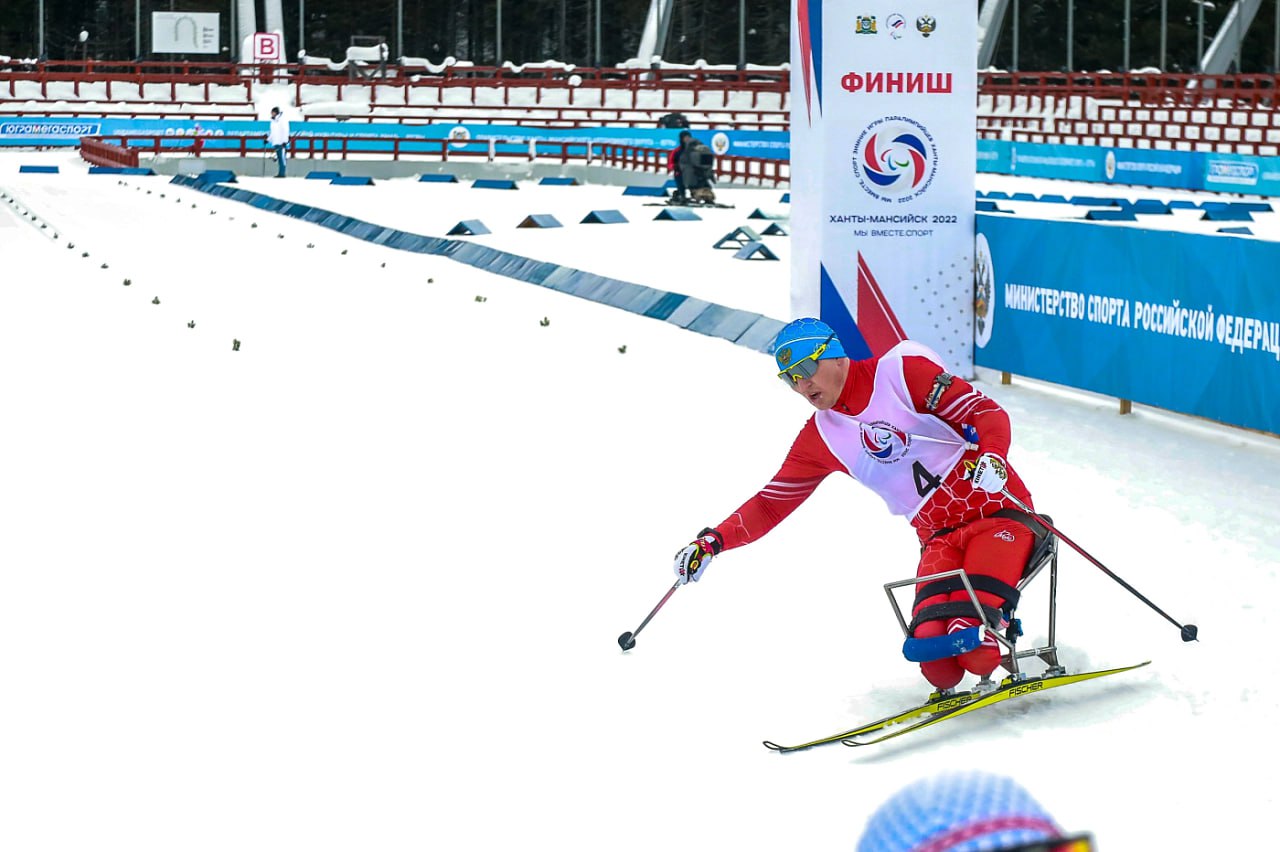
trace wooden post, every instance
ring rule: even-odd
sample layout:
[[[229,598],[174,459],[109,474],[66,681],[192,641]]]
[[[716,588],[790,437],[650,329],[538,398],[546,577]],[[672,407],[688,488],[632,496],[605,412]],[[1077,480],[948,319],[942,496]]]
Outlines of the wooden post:
[[[1131,400],[1125,399],[1120,399],[1119,412],[1121,415],[1130,414],[1132,411],[1132,404]]]
[[[1001,371],[1001,385],[1011,385],[1011,373],[1006,371]]]

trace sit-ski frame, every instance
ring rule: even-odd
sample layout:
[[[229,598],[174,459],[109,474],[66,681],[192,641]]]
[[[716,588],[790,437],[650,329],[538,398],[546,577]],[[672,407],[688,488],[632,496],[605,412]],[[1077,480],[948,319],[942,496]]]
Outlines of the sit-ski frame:
[[[1058,574],[1058,538],[1048,532],[1037,544],[1031,558],[1034,563],[1017,584],[1016,588],[1020,593],[1048,564],[1050,576],[1048,611],[1048,645],[1020,651],[1015,649],[1016,634],[1011,630],[1009,636],[1001,635],[996,624],[991,626],[966,573],[961,569],[886,583],[884,587],[904,635],[909,638],[908,623],[894,594],[895,589],[905,586],[915,586],[951,577],[959,577],[972,603],[986,633],[991,634],[1006,651],[1001,658],[1001,663],[1017,681],[1026,676],[1019,671],[1018,660],[1038,656],[1048,667],[1047,675],[1062,674],[1066,670],[1058,663],[1056,641],[1056,594]]]

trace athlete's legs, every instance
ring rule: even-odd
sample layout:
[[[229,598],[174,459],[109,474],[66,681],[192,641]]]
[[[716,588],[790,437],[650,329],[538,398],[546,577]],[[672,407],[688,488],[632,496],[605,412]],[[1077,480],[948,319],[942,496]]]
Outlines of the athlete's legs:
[[[1015,587],[1021,577],[1035,543],[1034,534],[1023,524],[1015,520],[1004,518],[989,518],[970,524],[962,530],[963,566],[967,574],[989,576]],[[980,646],[957,657],[958,663],[964,670],[983,677],[989,676],[999,664],[1002,648],[993,637],[987,635]],[[998,595],[980,591],[976,594],[983,604],[996,607],[1002,607],[1005,601]],[[962,619],[964,627],[979,624],[978,618]],[[967,600],[967,593],[952,593],[951,600]]]
[[[962,568],[969,576],[986,575],[1015,587],[1020,578],[1035,542],[1034,536],[1026,526],[1015,520],[1004,518],[986,518],[927,542],[916,575],[922,577]],[[954,687],[963,678],[965,671],[984,677],[989,676],[999,664],[1001,648],[993,637],[987,636],[979,647],[958,656],[922,663],[921,670],[925,678],[939,690]],[[981,623],[977,616],[926,621],[916,627],[914,635],[919,638],[929,638],[964,629]],[[913,615],[923,607],[946,602],[969,602],[968,591],[962,589],[955,592],[930,596],[913,609]],[[998,608],[1003,607],[1004,599],[996,593],[975,590],[981,604]]]
[[[960,568],[964,552],[947,541],[947,535],[929,541],[922,553],[917,572],[917,578]],[[920,670],[925,679],[937,689],[950,689],[957,685],[964,676],[965,670],[955,656],[920,663]],[[948,631],[948,620],[930,620],[919,624],[913,632],[916,638],[930,638],[942,635]],[[935,595],[925,599],[913,609],[913,617],[922,607],[944,602],[948,599],[947,595]]]

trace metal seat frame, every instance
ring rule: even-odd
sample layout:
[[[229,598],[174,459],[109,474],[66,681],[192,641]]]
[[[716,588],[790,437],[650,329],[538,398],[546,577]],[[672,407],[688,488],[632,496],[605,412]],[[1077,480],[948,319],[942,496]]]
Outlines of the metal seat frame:
[[[1047,566],[1049,570],[1050,582],[1048,604],[1048,640],[1046,645],[1022,650],[1015,649],[1017,634],[1013,622],[1013,610],[1006,611],[1011,623],[1006,635],[1001,635],[997,625],[990,624],[966,573],[960,569],[885,583],[884,589],[905,637],[909,638],[909,626],[893,590],[907,586],[916,586],[952,577],[959,577],[986,632],[993,636],[1004,649],[1000,662],[1016,681],[1028,676],[1020,671],[1018,661],[1034,657],[1043,661],[1048,668],[1046,674],[1052,675],[1066,672],[1058,661],[1056,639],[1056,597],[1058,577],[1058,538],[1049,532],[1037,542],[1029,559],[1028,567],[1016,587],[1020,593]]]

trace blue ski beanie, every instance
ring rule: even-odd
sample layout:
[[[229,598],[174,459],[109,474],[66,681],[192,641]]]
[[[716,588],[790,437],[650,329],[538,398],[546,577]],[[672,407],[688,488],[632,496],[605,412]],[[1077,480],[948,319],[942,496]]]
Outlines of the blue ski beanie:
[[[776,336],[774,342],[774,354],[780,372],[792,364],[809,356],[833,334],[834,330],[827,324],[816,318],[800,318],[785,325]],[[833,338],[818,360],[847,357],[838,338]]]
[[[938,777],[923,779],[905,787],[880,806],[870,819],[857,847],[857,852],[979,852],[1060,837],[1061,832],[1050,815],[1021,787],[1011,779],[981,772],[944,773]]]

